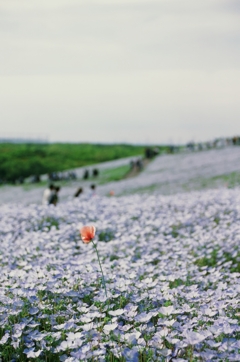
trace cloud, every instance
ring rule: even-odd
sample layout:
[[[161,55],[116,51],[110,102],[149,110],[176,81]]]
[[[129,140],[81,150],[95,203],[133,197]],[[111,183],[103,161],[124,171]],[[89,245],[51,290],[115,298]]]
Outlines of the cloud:
[[[191,71],[174,71],[142,72],[128,74],[63,76],[7,77],[3,79],[4,88],[0,94],[2,101],[2,119],[7,119],[7,127],[9,132],[14,130],[19,116],[24,120],[25,128],[32,132],[48,133],[52,139],[58,140],[91,141],[114,141],[143,142],[147,140],[153,142],[167,142],[170,138],[175,141],[193,139],[202,139],[226,134],[230,135],[238,130],[239,110],[238,102],[240,71],[224,71],[212,73]]]
[[[5,121],[8,131],[34,128],[36,132],[47,131],[52,139],[87,140],[89,134],[97,141],[132,139],[132,143],[143,141],[146,137],[151,141],[182,137],[184,141],[194,136],[204,138],[213,137],[214,132],[219,132],[217,125],[221,125],[223,132],[234,133],[238,131],[236,125],[240,114],[237,96],[240,90],[240,55],[239,42],[240,38],[238,2],[231,0],[210,0],[206,1],[178,0],[139,1],[131,0],[100,1],[51,0],[38,2],[10,0],[0,3],[0,63],[0,94],[4,103],[0,115]],[[158,130],[152,133],[147,127]],[[227,121],[228,127],[223,126]]]
[[[2,50],[1,74],[58,74],[110,72],[129,71],[139,69],[193,68],[202,69],[229,67],[238,67],[240,63],[239,37],[239,16],[234,15],[218,6],[216,1],[183,1],[172,0],[168,1],[143,1],[139,3],[135,1],[116,2],[112,3],[106,1],[102,3],[81,1],[41,2],[35,7],[28,1],[23,2],[23,6],[19,7],[15,1],[10,1],[10,5],[6,5],[2,12],[0,40]]]

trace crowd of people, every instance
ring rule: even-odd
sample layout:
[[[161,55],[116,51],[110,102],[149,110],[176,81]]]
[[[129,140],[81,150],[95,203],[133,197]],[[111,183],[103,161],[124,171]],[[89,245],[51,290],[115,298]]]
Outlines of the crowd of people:
[[[57,186],[52,183],[50,183],[48,187],[44,190],[42,200],[42,204],[45,205],[57,205],[59,201],[59,192],[62,188],[59,186]],[[78,175],[74,172],[62,173],[60,173],[53,172],[48,175],[48,179],[50,182],[53,181],[72,180],[76,180]],[[91,173],[91,175],[89,170],[85,169],[83,173],[83,180],[87,180],[90,177],[97,178],[99,175],[99,170],[96,168],[94,168]],[[95,184],[91,184],[89,189],[87,193],[90,197],[96,195],[96,186]],[[84,193],[83,187],[79,187],[75,192],[73,196],[75,198],[77,198]]]
[[[59,200],[59,192],[61,188],[60,186],[55,186],[54,184],[50,184],[44,191],[43,193],[42,204],[45,205],[52,205],[56,206],[58,204]],[[96,195],[96,186],[95,184],[91,184],[90,187],[89,196],[91,197]],[[77,189],[73,196],[75,198],[79,197],[83,192],[83,188],[81,187]]]
[[[49,181],[57,181],[64,180],[66,181],[75,180],[77,179],[77,175],[76,172],[72,171],[68,171],[70,172],[63,172],[57,173],[59,172],[52,172],[48,174],[48,177]]]

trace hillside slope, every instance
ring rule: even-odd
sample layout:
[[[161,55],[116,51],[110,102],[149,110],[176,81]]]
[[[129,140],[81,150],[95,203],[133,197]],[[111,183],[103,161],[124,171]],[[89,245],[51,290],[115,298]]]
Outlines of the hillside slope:
[[[72,197],[78,187],[83,187],[86,193],[91,183],[97,183],[97,194],[102,196],[107,195],[113,190],[116,196],[137,193],[157,193],[165,195],[196,190],[225,187],[236,187],[240,185],[240,147],[230,147],[224,149],[204,151],[193,153],[184,153],[172,155],[164,155],[156,157],[139,175],[133,178],[125,179],[115,182],[110,182],[103,185],[98,184],[98,180],[92,180],[84,181],[80,179],[74,182],[68,183],[61,188],[60,199],[61,203]],[[40,203],[45,185],[42,186],[33,186],[29,189],[23,186],[5,186],[0,188],[0,203],[7,202]],[[122,160],[112,161],[107,163],[96,165],[102,172],[105,168],[110,170],[120,166],[129,164],[131,158],[127,158]],[[77,170],[79,176],[83,173],[83,168]]]

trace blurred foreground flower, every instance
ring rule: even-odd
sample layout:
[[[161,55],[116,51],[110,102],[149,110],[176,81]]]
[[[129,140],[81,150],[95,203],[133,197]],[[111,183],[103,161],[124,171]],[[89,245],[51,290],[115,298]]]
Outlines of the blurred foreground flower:
[[[91,225],[92,226],[84,226],[80,229],[80,233],[82,240],[85,244],[92,242],[93,246],[96,251],[102,275],[102,283],[105,290],[106,298],[107,296],[107,292],[106,287],[105,280],[101,264],[97,248],[97,246],[94,242],[93,239],[95,235],[96,228],[95,227]]]

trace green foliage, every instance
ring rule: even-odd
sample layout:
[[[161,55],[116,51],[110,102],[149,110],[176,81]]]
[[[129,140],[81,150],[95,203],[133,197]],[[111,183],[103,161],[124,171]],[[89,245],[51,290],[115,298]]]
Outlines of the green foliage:
[[[138,146],[123,144],[110,145],[98,144],[66,144],[62,143],[48,144],[18,144],[2,143],[0,146],[0,180],[8,182],[14,182],[21,177],[24,178],[34,175],[39,175],[54,172],[58,172],[74,168],[121,158],[135,156],[144,154],[145,146]],[[118,173],[126,172],[126,170],[118,169],[115,173],[115,178],[119,177]]]
[[[170,281],[169,284],[170,289],[177,288],[178,286],[185,285],[184,279],[183,281],[181,278],[178,278],[173,281]]]
[[[209,256],[210,257],[205,256],[200,259],[197,259],[195,262],[196,265],[200,267],[208,266],[209,267],[215,267],[220,259],[218,256],[219,249],[214,249]],[[233,263],[232,264],[232,266],[230,268],[230,272],[235,272],[239,273],[240,271],[240,252],[235,256],[233,256],[229,253],[224,251],[223,256],[221,259],[224,259],[226,263],[229,262]],[[224,263],[220,263],[223,264],[224,267]]]
[[[114,231],[110,229],[106,229],[108,230],[102,230],[99,234],[98,236],[100,241],[103,241],[108,242],[112,240],[113,238],[114,240],[115,235]]]
[[[44,228],[49,231],[51,228],[51,227],[55,226],[58,230],[59,226],[59,220],[58,220],[53,217],[47,217],[43,219],[39,222],[38,229],[41,230]]]
[[[224,253],[224,258],[225,256],[226,262],[227,262],[231,261],[232,263],[232,267],[231,265],[230,270],[233,274],[235,272],[240,273],[240,252],[238,252],[237,256],[233,257],[230,253]]]
[[[216,266],[218,259],[218,253],[219,249],[214,249],[209,256],[210,257],[205,256],[200,259],[197,259],[194,263],[200,267],[209,266],[207,267],[212,267]]]

